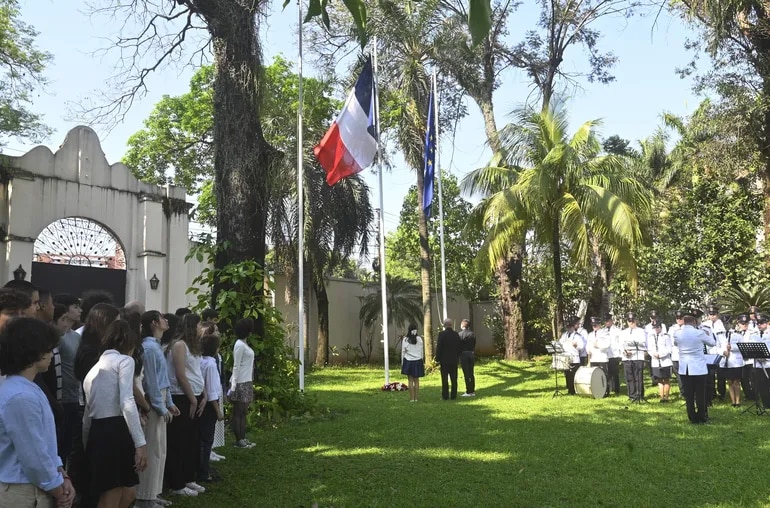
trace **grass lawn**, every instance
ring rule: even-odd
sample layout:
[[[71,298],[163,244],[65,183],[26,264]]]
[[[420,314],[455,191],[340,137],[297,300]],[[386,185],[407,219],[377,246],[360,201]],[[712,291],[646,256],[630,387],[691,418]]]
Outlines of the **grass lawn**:
[[[315,372],[307,378],[306,389],[331,411],[329,418],[285,424],[274,430],[252,432],[249,437],[258,445],[250,450],[237,450],[230,446],[218,450],[228,459],[215,465],[226,480],[210,485],[210,491],[196,499],[173,499],[175,507],[311,507],[315,502],[320,507],[574,507],[578,506],[647,507],[685,507],[770,506],[770,418],[732,408],[729,403],[718,403],[709,410],[714,424],[691,426],[674,386],[671,404],[658,404],[657,391],[646,386],[648,404],[628,406],[625,395],[598,400],[572,396],[552,398],[554,379],[544,358],[536,362],[507,362],[487,359],[477,363],[477,397],[442,402],[438,372],[422,379],[419,403],[408,403],[408,392],[385,393],[378,389],[385,382],[381,368],[333,368]],[[406,380],[396,371],[391,371],[393,380]],[[564,391],[564,378],[560,374],[559,387]]]

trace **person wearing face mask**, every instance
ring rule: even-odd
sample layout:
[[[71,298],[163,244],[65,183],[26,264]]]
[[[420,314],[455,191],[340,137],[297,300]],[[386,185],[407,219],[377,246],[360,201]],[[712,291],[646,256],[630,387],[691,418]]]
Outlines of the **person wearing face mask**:
[[[409,325],[407,334],[402,340],[402,347],[401,351],[402,365],[401,373],[408,376],[408,381],[410,397],[410,402],[417,402],[418,398],[419,386],[420,378],[425,376],[424,361],[424,352],[423,339],[417,334],[417,326],[413,323]]]

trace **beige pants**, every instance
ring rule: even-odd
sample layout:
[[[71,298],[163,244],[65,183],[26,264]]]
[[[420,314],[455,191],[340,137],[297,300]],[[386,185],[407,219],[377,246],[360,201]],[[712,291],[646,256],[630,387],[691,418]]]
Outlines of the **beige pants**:
[[[0,508],[53,508],[55,503],[52,497],[44,491],[31,484],[8,484],[0,482]]]
[[[159,416],[155,410],[151,410],[149,415],[147,424],[144,429],[146,442],[147,458],[147,468],[138,474],[140,482],[136,489],[137,499],[142,500],[152,500],[158,497],[162,492],[163,488],[164,472],[167,449],[167,434],[166,423],[163,417]]]

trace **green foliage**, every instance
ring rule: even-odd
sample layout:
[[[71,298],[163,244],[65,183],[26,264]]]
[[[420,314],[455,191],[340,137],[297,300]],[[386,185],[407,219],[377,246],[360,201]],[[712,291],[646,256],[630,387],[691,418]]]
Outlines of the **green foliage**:
[[[400,326],[410,323],[420,323],[422,319],[421,297],[420,288],[411,281],[395,276],[387,276],[387,298],[388,324]],[[360,298],[361,302],[359,317],[363,325],[371,330],[382,316],[382,297],[381,286],[379,282],[370,284],[373,290]]]
[[[219,269],[212,268],[216,256],[224,249],[228,249],[228,244],[215,245],[210,241],[195,245],[186,259],[193,258],[208,265],[193,282],[187,293],[196,296],[195,310],[199,312],[211,305],[212,290],[217,285],[221,286],[213,306],[218,311],[222,340],[221,350],[227,364],[231,362],[231,351],[236,339],[232,333],[233,326],[238,319],[261,317],[265,324],[263,337],[252,336],[247,340],[255,352],[255,377],[254,381],[255,403],[251,419],[263,423],[275,422],[294,415],[303,414],[314,409],[314,403],[298,390],[298,360],[294,357],[293,352],[286,344],[286,334],[281,313],[272,305],[265,292],[274,290],[266,281],[264,271],[253,261],[249,260],[227,265]]]
[[[721,312],[728,313],[734,316],[748,312],[749,307],[754,306],[761,310],[766,312],[770,307],[770,288],[764,285],[760,286],[751,286],[747,284],[740,284],[725,289],[721,292],[721,296],[718,301]]]
[[[34,28],[19,19],[19,2],[15,0],[0,0],[0,137],[30,138],[37,141],[49,134],[50,130],[43,124],[39,115],[31,112],[27,107],[34,102],[31,93],[46,82],[43,74],[45,66],[51,59],[51,55],[36,49],[34,43],[38,33]]]
[[[461,197],[457,178],[453,175],[445,175],[442,182],[442,189],[444,216],[444,228],[447,288],[449,292],[462,295],[469,300],[475,300],[486,297],[491,289],[491,281],[483,270],[479,270],[474,261],[485,234],[479,229],[465,229],[471,215],[471,204]],[[385,241],[387,265],[386,270],[388,274],[417,282],[420,278],[420,271],[417,186],[411,186],[403,201],[399,224],[396,230],[388,234]],[[434,198],[432,204],[432,215],[429,221],[429,241],[435,267],[432,271],[434,278],[432,285],[436,288],[440,288],[440,233],[438,192],[434,192]],[[433,189],[438,190],[437,182]]]

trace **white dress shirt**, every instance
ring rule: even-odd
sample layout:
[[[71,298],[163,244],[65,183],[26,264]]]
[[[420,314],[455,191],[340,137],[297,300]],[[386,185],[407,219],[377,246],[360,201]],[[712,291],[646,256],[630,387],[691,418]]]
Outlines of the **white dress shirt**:
[[[664,333],[658,334],[653,333],[647,337],[647,349],[651,359],[651,367],[657,368],[664,367],[669,367],[673,365],[671,354],[673,344],[670,336]]]
[[[723,368],[739,368],[744,366],[745,362],[740,351],[737,346],[738,343],[743,341],[744,336],[743,332],[735,331],[728,336],[730,337],[724,336],[718,342],[721,358],[719,366]],[[728,353],[726,347],[728,343],[731,345],[731,349],[728,356]]]
[[[85,396],[85,409],[83,419],[83,442],[87,443],[88,436],[92,420],[123,416],[125,420],[136,448],[143,447],[146,443],[133,393],[135,364],[132,357],[120,354],[117,350],[107,350],[101,356],[99,360],[89,372],[84,380],[83,385]]]
[[[671,338],[672,342],[672,347],[671,358],[673,362],[679,362],[679,352],[678,348],[675,343],[677,335],[681,332],[682,326],[676,323],[669,326],[668,333]]]
[[[643,328],[635,327],[633,328],[629,327],[621,331],[621,335],[620,338],[624,352],[622,356],[623,361],[644,361],[645,357],[645,352],[647,340],[647,336]]]
[[[586,348],[590,356],[590,361],[593,363],[607,363],[609,358],[609,354],[611,351],[611,340],[609,331],[606,329],[600,329],[597,331],[592,331],[588,336]]]
[[[686,324],[682,329],[675,339],[675,343],[679,349],[679,374],[684,375],[706,375],[708,371],[703,349],[703,345],[714,346],[716,343],[715,339],[702,330]]]
[[[571,357],[571,364],[580,363],[580,351],[585,348],[585,341],[582,335],[574,331],[569,331],[563,333],[559,341],[562,345],[565,353]]]
[[[247,343],[242,340],[237,340],[233,349],[233,369],[230,381],[230,389],[234,391],[237,384],[252,382],[253,378],[254,360],[254,351]]]

